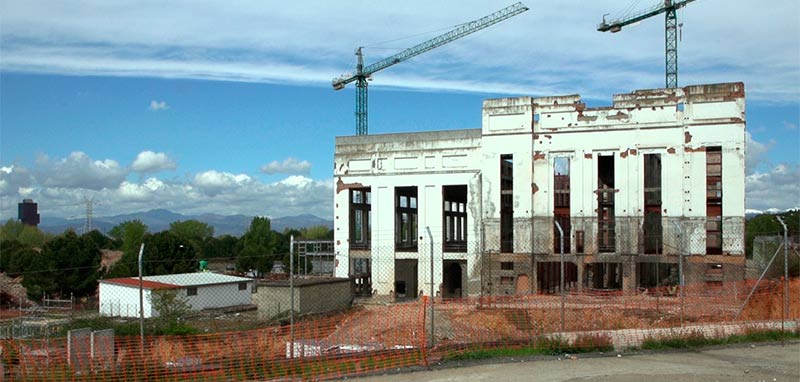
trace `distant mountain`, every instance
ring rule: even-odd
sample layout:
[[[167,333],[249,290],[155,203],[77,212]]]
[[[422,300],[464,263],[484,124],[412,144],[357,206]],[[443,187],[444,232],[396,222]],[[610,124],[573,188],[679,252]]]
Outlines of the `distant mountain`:
[[[93,226],[102,232],[107,232],[115,226],[125,221],[134,220],[140,220],[147,225],[150,232],[158,232],[169,229],[170,224],[177,221],[196,220],[206,223],[214,227],[215,236],[228,234],[238,236],[242,235],[248,228],[254,216],[238,215],[222,215],[216,214],[184,215],[164,209],[155,209],[148,211],[104,217],[94,217]],[[331,228],[333,227],[333,221],[320,218],[310,214],[302,214],[302,215],[272,218],[271,225],[273,230],[281,232],[286,228],[302,228],[321,225]],[[39,227],[44,231],[58,234],[70,228],[80,232],[84,228],[85,219],[67,219],[42,216]]]
[[[306,227],[317,226],[325,226],[331,229],[333,228],[333,221],[323,219],[311,214],[302,214],[302,215],[282,217],[282,218],[271,219],[271,226],[273,230],[281,232],[286,228],[293,228],[297,229]],[[247,224],[249,225],[250,221],[248,220]]]
[[[800,210],[800,207],[795,207],[783,210],[776,208],[770,208],[765,210],[745,209],[745,218],[748,220],[754,217],[764,214],[768,214],[772,215],[779,214],[786,212],[788,212]]]

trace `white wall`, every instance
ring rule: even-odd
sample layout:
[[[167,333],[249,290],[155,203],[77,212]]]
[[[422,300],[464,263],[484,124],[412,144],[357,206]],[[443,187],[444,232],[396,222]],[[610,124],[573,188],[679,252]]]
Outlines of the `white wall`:
[[[243,290],[238,289],[238,283],[230,283],[214,285],[197,286],[197,295],[191,296],[187,296],[187,287],[182,288],[180,294],[189,303],[193,310],[197,311],[210,308],[218,308],[251,304],[252,300],[252,289],[253,281],[247,281],[247,288]]]
[[[533,219],[553,219],[553,162],[555,157],[568,157],[570,161],[571,212],[573,231],[579,227],[586,232],[585,252],[594,253],[592,234],[596,230],[597,202],[597,162],[600,155],[613,155],[615,168],[615,213],[617,217],[641,217],[643,213],[644,154],[660,154],[662,161],[662,217],[696,219],[680,228],[687,241],[690,253],[703,253],[706,249],[704,224],[706,199],[705,146],[723,146],[723,184],[724,250],[731,254],[743,254],[744,183],[744,84],[733,83],[669,89],[641,90],[614,96],[610,107],[588,108],[577,95],[535,98],[525,97],[486,100],[483,105],[482,129],[365,136],[337,137],[334,176],[334,237],[336,244],[336,277],[348,277],[351,251],[349,247],[349,188],[372,187],[372,247],[370,253],[358,255],[372,257],[373,288],[387,294],[393,287],[394,259],[414,258],[419,260],[419,286],[427,292],[429,284],[429,240],[424,229],[430,225],[434,238],[434,248],[441,243],[441,186],[455,184],[469,184],[469,248],[466,254],[443,254],[445,259],[467,259],[470,282],[481,274],[476,259],[481,246],[487,251],[499,251],[500,188],[500,155],[513,154],[514,170],[513,197],[515,252],[552,253],[552,223],[530,226]],[[394,251],[394,187],[417,186],[419,202],[419,251],[412,253]],[[631,219],[629,225],[618,230],[618,243],[627,243],[619,252],[634,253],[638,251],[635,238],[640,224]],[[434,273],[435,283],[441,282],[441,261],[436,259]],[[664,224],[664,236],[679,234],[673,225]],[[481,225],[485,240],[481,243]]]
[[[139,317],[139,291],[138,287],[134,287],[107,283],[99,283],[99,313],[104,316],[121,317]],[[143,295],[144,317],[147,318],[153,317],[153,311],[150,297],[151,293],[151,289],[143,289]]]
[[[443,219],[442,187],[450,185],[466,185],[468,189],[467,202],[468,215],[467,234],[470,245],[466,253],[445,253],[444,259],[467,259],[469,268],[478,269],[474,257],[480,233],[480,173],[478,167],[480,160],[477,150],[480,134],[479,130],[458,130],[460,131],[372,136],[337,137],[334,177],[337,184],[334,193],[334,234],[337,277],[349,277],[349,188],[371,187],[371,251],[373,289],[384,295],[394,290],[394,263],[396,259],[418,259],[418,287],[428,293],[430,286],[430,247],[434,246],[434,282],[436,290],[441,282]],[[395,187],[417,186],[418,242],[417,252],[395,252]],[[480,272],[470,272],[471,277],[478,279]],[[433,239],[432,244],[426,228],[430,228]]]
[[[252,289],[253,281],[248,281],[246,290],[238,290],[238,283],[198,286],[196,296],[187,296],[187,287],[178,288],[178,295],[186,300],[193,310],[198,311],[204,309],[252,304]],[[139,317],[139,289],[135,286],[128,286],[109,283],[100,283],[99,294],[100,305],[99,312],[103,316]],[[157,317],[159,313],[152,308],[152,289],[143,289],[144,299],[144,318]]]

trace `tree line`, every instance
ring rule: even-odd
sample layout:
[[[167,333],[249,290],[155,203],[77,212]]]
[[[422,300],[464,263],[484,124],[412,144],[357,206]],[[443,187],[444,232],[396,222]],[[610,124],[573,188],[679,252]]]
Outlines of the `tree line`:
[[[168,230],[152,233],[141,220],[125,221],[114,227],[106,235],[96,230],[80,235],[73,230],[68,230],[58,235],[44,233],[36,227],[25,225],[18,221],[11,219],[0,227],[0,272],[12,277],[22,276],[22,285],[26,288],[29,299],[38,301],[45,295],[62,298],[91,296],[96,293],[98,279],[138,276],[138,257],[140,246],[145,245],[143,256],[143,274],[148,276],[192,272],[198,271],[199,260],[225,259],[234,262],[237,272],[268,273],[276,263],[282,263],[288,270],[290,237],[312,240],[331,240],[334,232],[323,225],[299,229],[286,229],[283,233],[272,230],[270,220],[264,217],[254,217],[246,233],[239,237],[230,235],[214,236],[214,226],[195,220],[172,222]],[[103,250],[122,251],[121,259],[108,266],[101,264]]]

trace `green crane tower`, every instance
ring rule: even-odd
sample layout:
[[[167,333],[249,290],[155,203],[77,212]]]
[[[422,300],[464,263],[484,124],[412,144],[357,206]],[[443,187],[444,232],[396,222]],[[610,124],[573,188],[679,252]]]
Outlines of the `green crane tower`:
[[[333,90],[342,90],[348,83],[356,82],[356,135],[366,135],[368,131],[367,82],[374,73],[433,49],[471,34],[524,12],[530,8],[519,2],[482,18],[462,24],[450,31],[369,65],[364,66],[363,59],[362,47],[358,47],[355,53],[358,58],[355,74],[346,74],[332,80]]]
[[[676,88],[678,85],[678,66],[677,45],[678,41],[677,30],[678,25],[677,18],[677,10],[696,0],[664,0],[658,4],[629,16],[607,22],[604,17],[597,30],[603,32],[609,31],[613,33],[619,32],[624,27],[665,12],[665,40],[666,88]]]

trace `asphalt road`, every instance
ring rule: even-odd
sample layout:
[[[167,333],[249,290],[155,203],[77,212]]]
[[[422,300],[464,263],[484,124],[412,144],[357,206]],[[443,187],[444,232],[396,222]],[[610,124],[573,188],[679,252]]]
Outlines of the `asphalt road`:
[[[351,379],[347,381],[381,381],[388,382],[411,381],[424,382],[472,381],[512,382],[523,381],[566,381],[677,382],[700,381],[704,382],[725,381],[763,381],[768,382],[787,381],[800,382],[800,342],[788,342],[785,347],[778,344],[760,344],[708,349],[696,351],[624,354],[619,357],[615,354],[608,355],[578,355],[576,359],[560,357],[517,359],[495,359],[478,363],[455,364],[451,363],[428,370]]]

